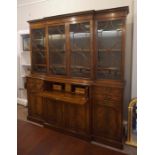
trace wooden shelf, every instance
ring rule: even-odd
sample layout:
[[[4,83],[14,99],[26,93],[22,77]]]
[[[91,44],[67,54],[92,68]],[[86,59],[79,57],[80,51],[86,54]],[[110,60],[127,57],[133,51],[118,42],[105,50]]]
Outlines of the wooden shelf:
[[[86,38],[90,36],[85,36],[86,35],[90,34],[89,35],[91,34],[89,33],[91,32],[87,32],[79,31],[77,32],[69,32],[74,34],[72,35],[79,35],[79,33],[84,35],[84,36]],[[81,37],[83,37],[82,35]]]
[[[46,50],[44,49],[40,50],[36,49],[32,49],[32,52],[46,52]]]
[[[51,68],[53,67],[60,68],[66,68],[66,66],[65,65],[57,64],[51,64],[53,65],[49,67]]]
[[[26,91],[26,88],[20,87],[22,88],[19,88],[20,91]]]
[[[86,102],[88,101],[88,98],[87,98],[83,95],[74,94],[70,93],[55,91],[44,91],[39,94],[40,96],[50,98],[56,100],[62,101],[73,104],[78,104],[82,105],[87,103]]]
[[[114,71],[121,70],[119,68],[115,67],[98,67],[97,70],[116,70]]]
[[[45,38],[34,38],[33,41],[39,41],[37,40],[41,41],[39,40],[45,40]]]
[[[33,64],[36,66],[46,67],[48,65],[44,64]]]
[[[20,64],[25,67],[30,67],[32,65],[30,64]]]
[[[21,75],[22,78],[24,78],[28,75]]]
[[[25,50],[21,50],[21,54],[25,53],[29,53],[31,51],[27,50],[23,51]]]
[[[72,70],[73,68],[80,69],[85,69],[90,70],[90,68],[89,67],[79,66],[71,66]]]
[[[52,53],[61,52],[65,52],[65,49],[52,49],[48,51]]]
[[[98,52],[121,52],[121,49],[98,49]]]
[[[88,49],[73,49],[70,51],[75,52],[90,52],[92,50]]]

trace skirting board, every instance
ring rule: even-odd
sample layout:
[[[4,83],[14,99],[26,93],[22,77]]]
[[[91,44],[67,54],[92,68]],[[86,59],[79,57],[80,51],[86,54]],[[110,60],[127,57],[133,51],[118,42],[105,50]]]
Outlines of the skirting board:
[[[17,99],[17,103],[24,106],[27,106],[27,100],[26,99],[18,98]]]

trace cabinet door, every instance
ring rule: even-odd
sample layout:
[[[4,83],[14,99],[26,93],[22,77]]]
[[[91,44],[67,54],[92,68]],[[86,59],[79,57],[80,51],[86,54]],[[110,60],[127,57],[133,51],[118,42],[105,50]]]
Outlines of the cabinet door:
[[[45,121],[50,124],[54,126],[58,127],[62,126],[62,117],[63,113],[62,108],[63,105],[61,101],[57,101],[52,99],[44,99],[44,113]]]
[[[71,64],[70,68],[71,76],[74,77],[79,77],[90,78],[91,74],[91,38],[91,31],[90,22],[82,22],[80,23],[70,24],[70,41],[71,59]]]
[[[122,124],[121,111],[118,107],[109,105],[105,105],[101,103],[97,102],[99,101],[94,101],[93,106],[93,135],[102,138],[102,137],[105,138],[116,140],[121,140],[122,129],[121,122]]]
[[[80,133],[83,134],[88,133],[88,107],[85,106],[87,105],[76,105],[68,103],[64,103],[64,127],[74,132]]]
[[[123,34],[124,24],[124,20],[118,19],[117,20],[103,21],[97,21],[97,75],[97,79],[108,79],[119,80],[122,78],[123,66],[123,52],[122,48],[123,44]]]
[[[46,54],[46,50],[45,45],[46,47],[45,38],[45,28],[34,28],[36,29],[31,29],[31,39],[32,47],[31,45],[32,49],[32,71],[36,72],[45,73],[47,70],[47,65]]]
[[[43,112],[43,108],[42,97],[37,96],[35,93],[30,93],[32,94],[28,94],[28,110],[29,116],[33,117],[37,119],[42,119],[43,115],[42,116]]]
[[[65,29],[65,25],[56,25],[54,26],[49,26],[48,29],[48,38],[49,54],[49,69],[50,73],[54,74],[55,75],[66,75],[66,46],[65,39],[66,41]]]

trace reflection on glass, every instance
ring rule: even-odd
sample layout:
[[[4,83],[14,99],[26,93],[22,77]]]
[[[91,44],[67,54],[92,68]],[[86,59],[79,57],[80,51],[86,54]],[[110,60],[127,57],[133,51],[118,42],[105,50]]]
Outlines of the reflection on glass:
[[[32,32],[32,50],[36,50],[34,51],[41,50],[45,50],[45,30],[43,29],[33,29]]]
[[[70,33],[71,51],[71,76],[76,77],[82,77],[89,78],[90,76],[90,23],[88,22],[84,22],[86,23],[81,23],[71,24],[70,27]]]
[[[43,28],[39,28],[41,29],[33,29],[32,32],[32,39],[31,37],[32,41],[32,67],[33,71],[42,72],[46,72],[46,56],[45,52],[46,54],[45,47],[45,29]]]
[[[49,27],[48,31],[49,47],[49,58],[50,66],[50,70],[53,74],[60,75],[65,75],[66,73],[66,60],[65,37],[65,29],[64,25],[58,25],[60,26],[55,26]]]
[[[112,21],[99,21],[97,24],[97,42],[98,52],[97,77],[99,79],[120,79],[121,74],[120,70],[121,64],[121,55],[122,37],[122,26],[123,24],[121,20],[116,20]]]

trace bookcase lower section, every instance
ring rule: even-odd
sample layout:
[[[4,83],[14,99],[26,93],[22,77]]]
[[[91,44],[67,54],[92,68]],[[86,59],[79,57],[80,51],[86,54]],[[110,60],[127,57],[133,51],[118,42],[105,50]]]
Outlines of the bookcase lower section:
[[[99,84],[78,84],[73,82],[69,83],[61,82],[50,81],[39,79],[27,78],[28,104],[28,115],[27,119],[41,124],[46,127],[53,129],[57,131],[71,135],[88,141],[96,141],[96,142],[122,149],[123,147],[123,140],[122,119],[123,121],[122,114],[122,91],[123,89],[117,85],[112,87],[109,85]],[[67,90],[65,87],[67,84]],[[54,82],[54,87],[52,86]]]

